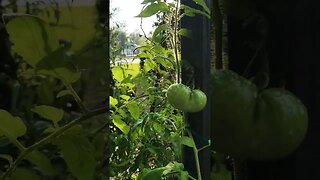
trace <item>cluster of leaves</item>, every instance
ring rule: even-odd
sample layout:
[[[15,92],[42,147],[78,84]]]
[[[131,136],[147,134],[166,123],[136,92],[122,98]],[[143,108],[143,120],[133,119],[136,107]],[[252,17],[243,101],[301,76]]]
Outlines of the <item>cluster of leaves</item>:
[[[79,68],[79,62],[74,59],[88,60],[80,54],[70,52],[71,44],[60,45],[49,23],[38,17],[30,15],[12,14],[5,16],[6,23],[5,27],[10,36],[10,40],[14,45],[11,49],[19,55],[19,63],[18,78],[12,81],[12,92],[11,103],[11,107],[0,110],[0,179],[5,179],[9,177],[14,180],[31,179],[65,179],[76,178],[80,180],[98,179],[103,177],[103,157],[105,141],[101,125],[106,119],[107,107],[90,110],[86,107],[79,94],[79,89],[73,88],[78,86],[83,73]],[[89,122],[83,122],[88,119],[92,120]]]
[[[157,23],[158,27],[154,31],[147,44],[138,48],[140,53],[133,58],[140,60],[140,70],[138,75],[131,73],[128,68],[134,65],[120,66],[113,66],[112,71],[114,83],[113,88],[113,93],[110,97],[110,110],[112,123],[109,126],[111,130],[110,139],[112,140],[109,172],[114,178],[131,179],[161,179],[162,176],[171,177],[178,177],[181,179],[187,179],[190,177],[187,172],[183,170],[183,165],[177,162],[181,161],[181,146],[185,145],[198,151],[192,138],[183,135],[185,131],[185,124],[182,112],[175,109],[167,102],[165,95],[166,89],[172,84],[180,81],[180,65],[181,60],[180,51],[180,36],[185,36],[191,38],[191,31],[186,29],[180,28],[179,22],[183,16],[193,16],[199,14],[209,16],[209,10],[203,1],[193,1],[205,9],[204,12],[185,5],[181,5],[179,0],[168,3],[161,0],[145,0],[141,3],[145,6],[137,17],[145,18],[156,15],[165,21]],[[180,15],[181,10],[185,11]]]

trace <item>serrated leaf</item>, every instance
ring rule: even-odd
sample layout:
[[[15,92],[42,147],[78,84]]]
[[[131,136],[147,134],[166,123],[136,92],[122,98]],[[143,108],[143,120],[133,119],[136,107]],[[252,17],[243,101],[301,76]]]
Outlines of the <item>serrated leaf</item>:
[[[63,118],[64,112],[62,109],[59,109],[51,106],[43,105],[39,105],[41,106],[37,106],[31,109],[32,112],[36,113],[43,118],[48,119],[46,120],[51,120],[54,124],[58,123]]]
[[[206,12],[206,13],[210,14],[211,13],[210,10],[206,4],[203,0],[193,0],[194,2],[202,7],[203,7],[203,8]]]
[[[10,180],[40,180],[40,178],[36,173],[35,171],[23,168],[17,168],[14,172],[10,178]]]
[[[109,104],[114,107],[116,107],[117,103],[118,105],[118,100],[114,98],[111,96],[109,96]]]
[[[72,95],[71,91],[69,90],[63,90],[59,92],[56,96],[58,98],[68,95]]]
[[[12,141],[15,141],[18,137],[23,136],[26,132],[26,127],[22,120],[18,117],[14,117],[8,112],[4,110],[0,110],[0,135],[4,135]]]
[[[140,14],[135,17],[149,17],[156,14],[160,11],[162,12],[166,12],[169,11],[169,8],[166,3],[162,2],[158,2],[160,3],[153,3],[145,7]]]
[[[50,159],[43,153],[39,151],[35,150],[36,151],[32,151],[29,155],[27,155],[25,159],[37,166],[42,171],[49,174],[55,174],[56,172],[50,161]]]
[[[141,112],[140,108],[136,102],[131,102],[129,103],[125,106],[129,109],[128,110],[133,118],[136,120],[138,120]]]
[[[112,116],[112,121],[115,126],[121,130],[124,134],[128,134],[130,130],[130,128],[125,122],[121,120],[121,116],[117,115],[113,115],[115,116]]]
[[[179,35],[190,38],[191,40],[192,38],[192,31],[185,28],[181,28],[178,32]]]
[[[42,59],[57,48],[58,48],[58,41],[48,23],[41,19],[35,16],[19,15],[21,16],[16,16],[12,19],[5,25],[8,32],[10,36],[10,40],[14,45],[13,50],[23,57],[24,60],[33,67],[35,67],[41,59]]]
[[[192,148],[195,147],[196,147],[194,142],[191,138],[186,136],[182,136],[180,140],[180,143],[187,146]]]
[[[54,142],[58,147],[61,151],[61,152],[70,172],[79,180],[90,180],[94,179],[94,174],[95,168],[97,163],[94,157],[94,147],[85,136],[83,129],[79,127],[68,130],[68,132],[58,138]]]

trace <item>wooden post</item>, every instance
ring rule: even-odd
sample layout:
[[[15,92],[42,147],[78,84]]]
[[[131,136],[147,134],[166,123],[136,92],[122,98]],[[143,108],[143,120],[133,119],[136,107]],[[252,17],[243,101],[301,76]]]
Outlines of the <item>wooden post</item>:
[[[192,31],[192,39],[182,37],[181,45],[182,67],[182,83],[192,86],[192,79],[194,79],[195,88],[201,89],[207,96],[208,102],[204,110],[198,113],[191,113],[186,115],[189,124],[196,142],[198,148],[205,146],[210,138],[210,73],[210,20],[203,16],[197,15],[194,17],[184,17],[181,22],[182,27]],[[202,178],[205,180],[210,180],[211,163],[210,148],[206,148],[199,153],[200,164],[201,168]],[[191,148],[184,148],[184,163],[186,168],[193,177],[196,177],[196,170],[193,152]],[[186,0],[182,0],[181,3],[197,9],[201,8],[192,1]],[[207,0],[207,5],[210,5],[210,1]]]

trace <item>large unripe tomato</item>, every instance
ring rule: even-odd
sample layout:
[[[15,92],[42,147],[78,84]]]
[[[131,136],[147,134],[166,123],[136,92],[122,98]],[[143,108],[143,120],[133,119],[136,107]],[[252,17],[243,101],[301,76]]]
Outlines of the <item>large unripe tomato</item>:
[[[176,84],[169,85],[171,86],[167,89],[167,98],[170,104],[174,107],[185,112],[198,112],[202,110],[205,106],[207,101],[207,98],[205,94],[200,90],[193,90],[186,86],[185,85],[176,83]]]
[[[213,146],[216,151],[223,152],[239,157],[244,156],[247,152],[249,143],[248,141],[251,137],[250,128],[252,125],[252,118],[257,96],[257,89],[255,85],[234,73],[230,71],[217,71],[212,75],[211,84],[212,99],[211,101],[212,105],[211,114],[212,119],[211,123],[212,127],[212,142]]]
[[[299,145],[302,141],[307,131],[308,117],[306,109],[299,99],[295,97],[292,93],[282,89],[266,89],[259,93],[257,87],[249,81],[231,71],[215,71],[212,77],[212,135],[213,147],[215,150],[229,154],[235,157],[244,158],[261,161],[271,160],[281,158],[293,152]]]
[[[252,143],[250,148],[251,152],[247,155],[249,159],[258,160],[262,161],[276,159],[286,156],[296,149],[303,140],[307,130],[308,121],[308,117],[306,109],[299,99],[295,97],[292,93],[283,89],[266,89],[261,92],[257,100],[256,112],[256,116],[254,119],[254,127]]]

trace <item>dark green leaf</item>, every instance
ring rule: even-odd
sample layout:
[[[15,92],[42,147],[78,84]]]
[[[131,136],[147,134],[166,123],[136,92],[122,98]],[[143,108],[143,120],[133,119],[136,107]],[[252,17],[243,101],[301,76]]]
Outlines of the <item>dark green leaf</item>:
[[[185,28],[181,28],[178,32],[179,35],[190,38],[191,40],[192,38],[192,31]]]
[[[203,8],[206,12],[206,13],[210,14],[211,13],[210,10],[206,4],[205,1],[201,0],[193,0],[195,3],[203,7]]]
[[[35,150],[36,151],[33,151],[27,156],[26,157],[27,160],[35,165],[39,168],[46,173],[53,174],[57,173],[56,172],[50,161],[50,159],[43,153],[39,151]]]
[[[94,154],[94,148],[93,146],[84,135],[84,132],[80,126],[71,129],[63,135],[58,138],[54,142],[58,147],[60,149],[64,159],[71,173],[79,180],[90,180],[94,179],[94,173],[97,162],[95,161]]]
[[[191,17],[195,16],[195,14],[199,14],[204,16],[208,18],[209,19],[210,19],[210,15],[200,10],[193,8],[190,7],[185,5],[181,5],[181,9],[184,9],[184,14],[188,16],[192,16]]]
[[[18,117],[14,117],[8,112],[4,110],[0,110],[0,135],[4,135],[10,139],[11,141],[15,141],[18,137],[23,136],[26,132],[26,127],[22,120]]]
[[[62,97],[68,95],[72,95],[71,91],[69,90],[63,90],[59,92],[56,96],[57,98]]]
[[[132,117],[136,120],[138,120],[141,112],[140,108],[136,102],[131,102],[126,105]]]
[[[153,15],[154,15],[160,11],[162,12],[166,12],[169,11],[169,8],[166,3],[162,2],[158,2],[160,3],[153,3],[145,7],[139,15],[135,17],[149,17]]]
[[[56,124],[61,120],[62,120],[64,113],[65,112],[61,109],[56,108],[51,106],[43,105],[39,105],[41,106],[37,106],[31,109],[31,111],[36,113],[43,118],[48,119],[46,120],[50,120],[55,124]]]
[[[164,167],[160,167],[162,168],[157,168],[150,170],[152,169],[145,169],[139,174],[138,179],[139,180],[162,180],[162,176],[163,172],[166,168]]]
[[[17,168],[14,172],[10,178],[10,180],[40,180],[40,177],[32,170],[30,170],[22,168]]]

